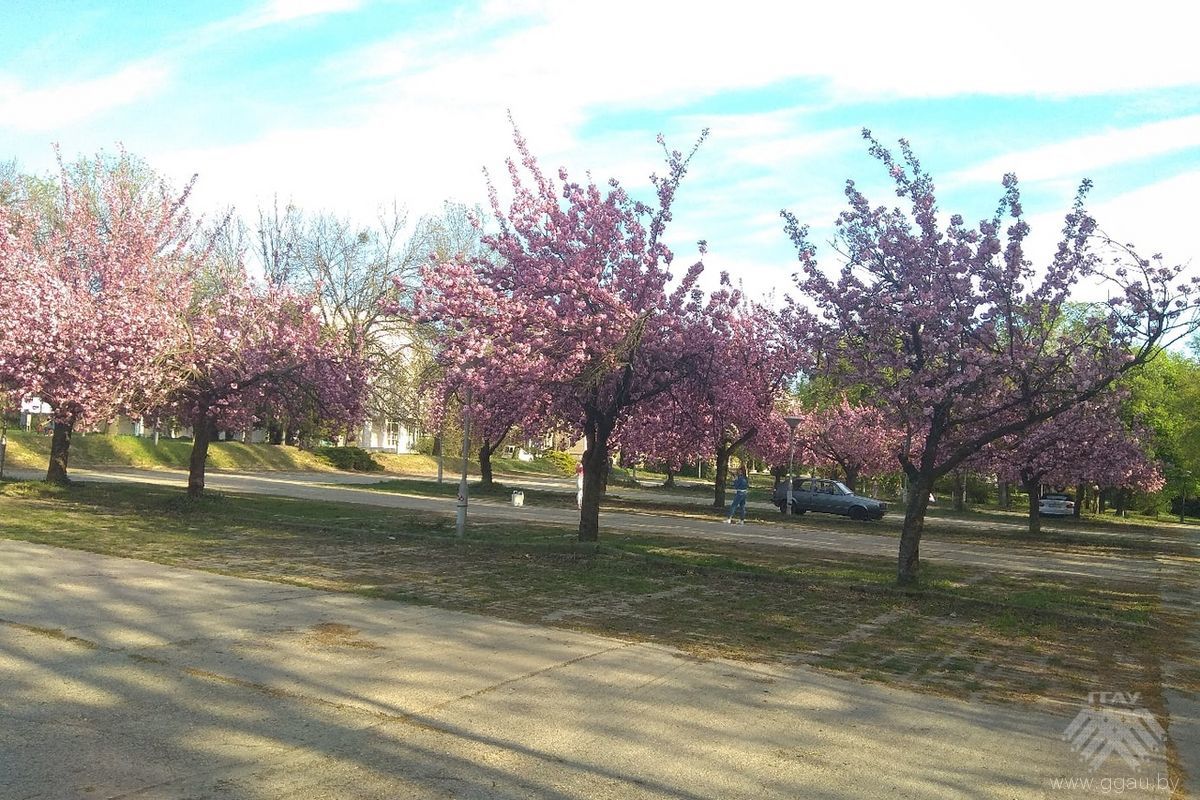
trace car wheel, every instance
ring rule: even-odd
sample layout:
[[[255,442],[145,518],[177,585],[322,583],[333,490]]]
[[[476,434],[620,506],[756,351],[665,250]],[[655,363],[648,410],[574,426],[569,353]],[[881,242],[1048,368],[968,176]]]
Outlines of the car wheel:
[[[849,511],[849,516],[852,520],[859,521],[865,521],[868,516],[866,508],[859,506],[852,506]]]

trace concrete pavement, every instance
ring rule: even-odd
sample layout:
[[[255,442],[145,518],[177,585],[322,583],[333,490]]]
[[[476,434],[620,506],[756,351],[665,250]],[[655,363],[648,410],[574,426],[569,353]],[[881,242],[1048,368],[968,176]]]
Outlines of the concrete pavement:
[[[1157,789],[1170,780],[1158,756],[1135,773],[1114,758],[1092,773],[1062,735],[1078,707],[1014,708],[960,702],[836,678],[804,668],[697,660],[667,648],[450,612],[230,577],[19,542],[0,540],[0,797],[27,800],[71,798],[435,798],[1094,798],[1120,779],[1122,797],[1168,797]],[[1092,782],[1087,790],[1054,783],[1062,779]]]

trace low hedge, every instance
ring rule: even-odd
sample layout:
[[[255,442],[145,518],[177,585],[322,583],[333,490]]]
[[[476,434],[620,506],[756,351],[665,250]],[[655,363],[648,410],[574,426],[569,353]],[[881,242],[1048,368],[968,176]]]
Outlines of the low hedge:
[[[317,448],[316,454],[337,469],[346,471],[367,472],[376,472],[383,471],[384,467],[375,460],[370,452],[359,447],[351,446],[339,447],[328,446]]]

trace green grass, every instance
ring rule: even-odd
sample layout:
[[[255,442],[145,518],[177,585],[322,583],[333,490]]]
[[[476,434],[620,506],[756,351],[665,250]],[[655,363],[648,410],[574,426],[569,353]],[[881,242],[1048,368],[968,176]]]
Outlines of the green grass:
[[[213,495],[192,502],[178,489],[145,485],[82,484],[64,488],[35,483],[0,482],[0,536],[391,600],[425,604],[672,645],[699,656],[797,662],[924,691],[1001,700],[1048,696],[1077,702],[1079,687],[1097,679],[1148,693],[1157,691],[1156,658],[1164,649],[1177,645],[1161,622],[1156,588],[974,572],[940,564],[924,564],[922,586],[912,591],[894,587],[894,561],[761,545],[606,531],[598,544],[580,543],[564,528],[473,520],[464,539],[455,538],[453,515],[261,496]],[[843,638],[870,622],[870,635],[857,640]]]
[[[72,438],[69,458],[71,467],[124,466],[142,468],[187,469],[192,447],[192,441],[161,438],[156,446],[153,439],[126,435],[88,434],[75,433]],[[308,471],[330,471],[333,467],[313,453],[289,446],[230,442],[215,442],[210,445],[207,468],[219,470],[255,471],[263,470]],[[49,462],[50,436],[9,430],[5,468],[45,470]]]
[[[149,438],[121,435],[74,433],[70,450],[70,466],[83,468],[113,466],[153,469],[187,469],[192,447],[192,441],[160,438],[157,445]],[[209,445],[208,469],[234,471],[334,471],[333,465],[318,454],[292,446],[233,442],[214,442]],[[16,430],[9,430],[5,465],[7,469],[45,470],[48,464],[50,436]],[[437,474],[437,458],[418,454],[398,454],[375,451],[370,455],[387,473],[432,476]],[[553,465],[543,461],[523,462],[516,459],[494,458],[493,467],[498,474],[526,476],[563,476]],[[446,459],[444,466],[446,477],[452,481],[462,463],[456,459]],[[478,462],[472,461],[467,465],[471,475],[479,476]]]

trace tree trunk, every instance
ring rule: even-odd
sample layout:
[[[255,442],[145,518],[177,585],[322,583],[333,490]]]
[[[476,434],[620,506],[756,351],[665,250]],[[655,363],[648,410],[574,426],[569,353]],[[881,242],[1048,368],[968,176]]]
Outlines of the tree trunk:
[[[195,499],[201,497],[204,489],[206,461],[210,442],[214,432],[214,426],[203,412],[193,423],[193,445],[190,457],[187,493],[189,497]]]
[[[299,432],[297,428],[288,426],[285,431],[284,444],[291,446],[296,446],[298,438]]]
[[[901,585],[915,585],[919,578],[919,546],[928,505],[935,478],[932,474],[915,473],[909,476],[905,517],[900,540],[897,581]]]
[[[1040,479],[1036,480],[1030,480],[1023,482],[1023,487],[1028,495],[1028,525],[1030,535],[1035,537],[1040,535],[1040,499],[1039,495],[1040,483]]]
[[[73,419],[70,423],[54,421],[46,482],[62,485],[68,484],[69,480],[67,472],[69,456],[69,451],[73,430]]]
[[[493,444],[484,439],[481,443],[479,451],[479,463],[481,475],[481,486],[485,488],[491,487],[493,483],[493,470],[491,461],[491,457],[495,448],[499,443]]]
[[[271,423],[268,427],[268,442],[272,445],[281,445],[283,442],[283,431],[282,426],[277,423]]]
[[[434,438],[433,450],[437,460],[437,484],[443,483],[444,460],[443,455],[443,436],[440,434]]]
[[[961,473],[954,473],[953,494],[953,509],[957,512],[962,512],[966,511],[966,485],[965,476]]]
[[[998,485],[998,503],[1001,509],[1007,510],[1011,507],[1010,484],[1006,481],[1001,481]]]
[[[725,509],[725,485],[727,480],[731,450],[732,449],[721,443],[716,450],[716,472],[714,482],[714,498],[713,507],[719,509]]]
[[[1129,502],[1130,496],[1129,490],[1125,489],[1118,489],[1116,493],[1115,509],[1117,516],[1125,518]]]
[[[1081,518],[1086,496],[1087,489],[1086,485],[1081,483],[1077,485],[1076,495],[1076,499],[1074,507],[1073,514],[1076,518]]]
[[[847,486],[852,492],[857,493],[858,491],[859,469],[855,467],[844,467],[843,470],[845,478],[845,482]]]
[[[584,481],[579,528],[579,540],[583,542],[598,542],[599,526],[599,511],[606,488],[609,469],[609,459],[608,442],[612,429],[612,424],[603,419],[589,419],[585,427],[588,445],[583,455]]]
[[[675,480],[675,472],[669,465],[666,469],[666,478],[663,484],[664,488],[675,488],[676,485]]]

